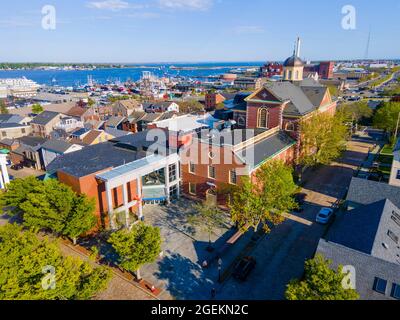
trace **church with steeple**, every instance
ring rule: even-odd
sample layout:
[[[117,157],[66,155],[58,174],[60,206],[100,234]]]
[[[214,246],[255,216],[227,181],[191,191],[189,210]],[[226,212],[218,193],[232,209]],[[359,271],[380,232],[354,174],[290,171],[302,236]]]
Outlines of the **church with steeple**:
[[[301,38],[297,38],[296,46],[293,52],[292,56],[286,59],[283,65],[283,80],[286,81],[303,81],[304,63],[300,58],[301,42]]]
[[[271,130],[277,127],[292,138],[298,141],[296,153],[296,159],[298,156],[300,141],[299,129],[301,120],[310,118],[317,113],[324,113],[335,114],[337,105],[337,101],[331,97],[329,89],[312,78],[304,78],[304,63],[300,57],[301,42],[298,37],[293,55],[286,59],[283,66],[283,76],[282,81],[268,82],[261,88],[243,98],[243,103],[239,103],[232,108],[233,113],[233,120],[237,123],[237,127],[243,129]]]

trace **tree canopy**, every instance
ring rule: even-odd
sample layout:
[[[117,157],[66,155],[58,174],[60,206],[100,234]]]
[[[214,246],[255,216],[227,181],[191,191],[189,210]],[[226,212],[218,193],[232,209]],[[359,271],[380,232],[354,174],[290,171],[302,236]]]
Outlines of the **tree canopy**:
[[[0,101],[0,113],[3,114],[9,114],[9,110],[7,108],[6,104],[2,101]]]
[[[111,235],[108,241],[112,246],[118,255],[119,257],[119,265],[126,270],[132,272],[136,272],[145,264],[154,262],[160,254],[162,241],[159,228],[153,227],[145,224],[141,222],[133,226],[131,231],[124,229],[116,232]]]
[[[345,120],[343,114],[339,112],[335,116],[325,113],[319,113],[310,118],[301,121],[300,127],[302,139],[301,142],[301,149],[300,160],[301,164],[308,166],[315,166],[321,164],[329,164],[340,156],[346,145],[346,140],[349,134],[349,130],[345,124]]]
[[[305,272],[303,280],[292,280],[290,284],[287,286],[286,297],[289,300],[356,300],[360,298],[356,290],[347,288],[343,284],[349,285],[345,278],[348,275],[341,271],[344,269],[340,265],[337,271],[330,268],[331,261],[327,260],[321,255],[318,255],[313,259],[306,261],[305,266]]]
[[[95,206],[93,199],[89,199],[84,195],[78,195],[72,191],[70,187],[63,184],[56,180],[52,179],[42,182],[33,177],[24,179],[18,179],[11,181],[7,188],[6,192],[2,193],[0,197],[0,204],[4,207],[9,207],[12,213],[22,213],[23,223],[26,227],[31,227],[37,229],[47,229],[52,231],[72,238],[75,242],[77,237],[83,235],[95,227],[97,223],[97,219],[94,214]]]
[[[297,192],[298,188],[294,182],[292,169],[280,160],[273,160],[262,166],[257,172],[254,181],[245,176],[240,178],[240,183],[233,192],[228,203],[231,213],[232,221],[237,224],[242,231],[246,231],[253,227],[255,231],[262,223],[265,232],[270,232],[269,224],[271,223],[275,225],[283,222],[284,218],[283,214],[289,212],[297,206],[293,196]]]
[[[94,268],[87,263],[78,258],[64,257],[59,248],[57,242],[51,241],[47,239],[41,240],[31,231],[22,231],[22,227],[10,224],[0,228],[0,300],[85,300],[90,299],[97,293],[105,289],[110,278],[110,271],[105,268]],[[53,275],[48,271],[54,271]]]
[[[35,104],[33,105],[32,106],[32,112],[35,114],[39,114],[43,112],[44,110],[44,108],[39,104]]]
[[[182,101],[178,103],[180,108],[179,107],[180,113],[190,114],[193,113],[203,112],[204,110],[204,108],[203,104],[196,100],[194,99],[193,99],[186,101]]]
[[[190,224],[199,228],[208,234],[209,238],[209,243],[211,246],[211,237],[215,230],[223,226],[225,221],[226,216],[224,212],[220,210],[216,204],[209,203],[205,202],[206,203],[201,203],[194,206],[195,212],[194,214],[190,216],[188,220]]]
[[[391,135],[393,135],[396,129],[398,119],[400,112],[400,102],[385,102],[382,106],[378,108],[375,114],[373,121],[375,127],[387,131]]]
[[[361,120],[366,119],[370,119],[373,115],[373,110],[368,106],[368,102],[366,101],[358,101],[360,102],[349,103],[341,105],[339,111],[342,112],[344,117],[345,121],[349,122],[353,122],[360,123]]]

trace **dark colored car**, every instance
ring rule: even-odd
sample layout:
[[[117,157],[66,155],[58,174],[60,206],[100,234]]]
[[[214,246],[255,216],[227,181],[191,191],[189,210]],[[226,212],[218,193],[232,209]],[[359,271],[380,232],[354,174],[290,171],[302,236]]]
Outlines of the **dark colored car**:
[[[18,171],[18,170],[22,170],[24,168],[23,164],[15,164],[11,166],[11,169]]]
[[[238,263],[235,268],[233,273],[233,277],[239,280],[244,281],[246,280],[251,271],[255,268],[256,264],[256,260],[254,258],[250,257],[246,257],[241,260]]]
[[[304,205],[306,200],[307,194],[303,193],[297,193],[294,198],[298,205],[298,208],[294,209],[295,212],[301,212],[305,209],[303,207]]]

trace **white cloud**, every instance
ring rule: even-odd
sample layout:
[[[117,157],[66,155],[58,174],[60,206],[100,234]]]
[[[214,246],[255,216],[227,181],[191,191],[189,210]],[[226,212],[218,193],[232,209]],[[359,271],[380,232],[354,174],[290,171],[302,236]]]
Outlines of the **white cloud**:
[[[265,29],[259,26],[239,26],[235,28],[234,29],[234,33],[236,33],[238,35],[243,35],[256,34],[260,34],[265,33]]]
[[[124,9],[126,9],[130,7],[129,3],[124,1],[118,0],[107,0],[105,1],[95,1],[89,2],[87,3],[87,7],[95,9],[101,9],[105,10],[118,11]]]
[[[172,10],[176,9],[185,10],[195,10],[204,11],[212,7],[214,0],[159,0],[159,4],[161,8],[166,9],[172,9]]]

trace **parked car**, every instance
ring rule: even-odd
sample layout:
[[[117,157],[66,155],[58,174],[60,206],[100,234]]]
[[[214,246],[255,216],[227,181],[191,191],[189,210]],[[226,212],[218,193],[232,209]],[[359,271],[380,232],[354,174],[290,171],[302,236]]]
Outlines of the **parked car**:
[[[297,193],[294,198],[298,205],[298,208],[293,210],[296,212],[302,212],[304,209],[304,207],[303,207],[306,200],[307,194],[303,193]]]
[[[321,224],[325,224],[329,223],[330,219],[332,218],[334,214],[334,210],[330,208],[325,208],[321,209],[319,213],[318,213],[316,218],[316,222]]]
[[[19,163],[21,164],[15,164],[11,166],[11,169],[18,171],[23,169],[24,168],[23,164]]]
[[[234,278],[235,278],[241,281],[245,281],[250,273],[255,268],[256,264],[256,260],[252,257],[246,257],[239,261],[239,262],[236,266],[233,273]]]

